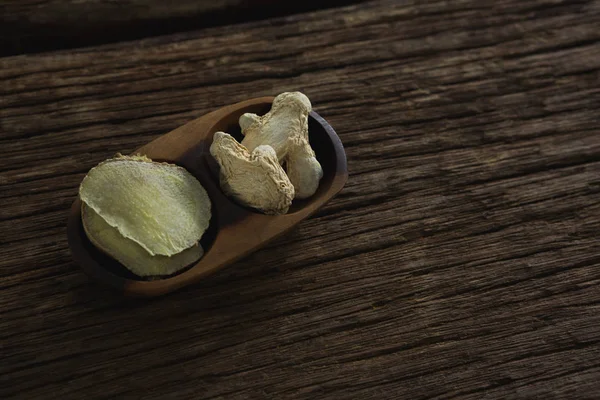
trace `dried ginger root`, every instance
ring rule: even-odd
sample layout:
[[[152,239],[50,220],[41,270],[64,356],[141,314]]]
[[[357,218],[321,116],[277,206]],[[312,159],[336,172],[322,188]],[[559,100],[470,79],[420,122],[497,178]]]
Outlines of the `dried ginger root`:
[[[263,116],[247,113],[240,117],[239,122],[244,138],[240,144],[231,136],[223,132],[217,132],[210,151],[221,167],[220,179],[223,190],[241,203],[258,209],[268,214],[283,214],[287,212],[294,198],[302,199],[312,196],[316,191],[323,174],[321,166],[317,160],[308,140],[308,116],[312,107],[308,98],[300,92],[286,92],[275,97],[271,110]],[[285,166],[287,172],[281,166]]]
[[[267,214],[281,214],[286,213],[294,197],[294,188],[279,163],[274,149],[269,146],[258,146],[251,153],[230,135],[222,132],[217,132],[214,136],[211,152],[220,165],[221,187],[226,194],[235,198],[241,203],[247,206],[256,208]]]

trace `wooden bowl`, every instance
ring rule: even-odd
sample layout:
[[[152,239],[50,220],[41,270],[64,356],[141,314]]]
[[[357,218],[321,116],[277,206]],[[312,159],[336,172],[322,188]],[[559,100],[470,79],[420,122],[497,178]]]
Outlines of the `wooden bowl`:
[[[72,205],[68,220],[68,241],[74,260],[93,278],[128,295],[137,296],[155,296],[164,294],[193,283],[251,253],[289,230],[316,211],[342,189],[348,177],[346,157],[342,143],[330,125],[315,112],[309,114],[309,130],[310,142],[323,169],[324,174],[317,192],[309,199],[294,201],[287,214],[276,216],[265,215],[239,205],[225,195],[220,189],[218,175],[218,166],[210,154],[209,149],[215,131],[226,131],[241,140],[238,118],[244,113],[249,112],[261,115],[269,111],[274,97],[263,97],[242,102],[222,108],[190,122],[162,136],[133,152],[143,154],[154,160],[170,162],[184,167],[199,180],[206,190],[212,202],[212,216],[209,228],[200,241],[206,253],[199,261],[182,272],[161,279],[147,280],[136,276],[119,263],[93,246],[84,232],[81,217],[81,202],[78,197]]]

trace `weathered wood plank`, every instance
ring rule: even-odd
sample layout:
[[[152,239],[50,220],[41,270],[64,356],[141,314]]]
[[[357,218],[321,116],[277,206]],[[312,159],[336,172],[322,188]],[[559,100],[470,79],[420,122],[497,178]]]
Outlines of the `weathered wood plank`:
[[[143,394],[145,398],[356,398],[369,399],[594,398],[599,391],[600,212],[600,33],[600,8],[595,1],[411,2],[383,1],[254,23],[79,50],[1,59],[0,162],[0,317],[2,397],[123,397]],[[347,148],[351,177],[343,192],[316,215],[274,244],[195,286],[154,301],[123,300],[93,285],[71,262],[65,234],[66,212],[87,169],[118,151],[127,152],[203,113],[244,98],[302,89],[339,134]]]
[[[325,8],[355,3],[360,0],[306,0],[298,2],[280,2],[272,0],[216,0],[208,1],[186,0],[161,1],[155,0],[124,0],[114,1],[92,0],[13,0],[0,3],[0,56],[20,54],[94,45],[143,38],[196,29],[264,19]]]

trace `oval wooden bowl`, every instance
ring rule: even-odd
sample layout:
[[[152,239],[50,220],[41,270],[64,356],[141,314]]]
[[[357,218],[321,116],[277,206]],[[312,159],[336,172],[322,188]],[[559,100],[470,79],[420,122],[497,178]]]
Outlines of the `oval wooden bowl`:
[[[342,189],[348,177],[346,157],[342,143],[330,125],[315,112],[309,114],[309,130],[310,142],[323,169],[324,175],[316,194],[305,200],[295,201],[287,214],[276,216],[265,215],[239,205],[224,195],[219,187],[218,166],[210,154],[209,149],[214,132],[225,131],[241,139],[238,120],[243,113],[252,112],[261,115],[269,111],[274,97],[263,97],[242,102],[222,108],[190,122],[152,141],[134,152],[145,155],[156,161],[170,162],[184,167],[198,179],[207,191],[212,203],[212,216],[210,226],[201,241],[205,254],[198,262],[184,271],[169,277],[153,280],[144,280],[134,275],[119,263],[94,247],[88,239],[84,231],[81,218],[81,202],[78,197],[72,205],[68,220],[68,241],[74,260],[93,278],[128,295],[137,296],[155,296],[164,294],[193,283],[251,253],[289,230],[316,211]]]

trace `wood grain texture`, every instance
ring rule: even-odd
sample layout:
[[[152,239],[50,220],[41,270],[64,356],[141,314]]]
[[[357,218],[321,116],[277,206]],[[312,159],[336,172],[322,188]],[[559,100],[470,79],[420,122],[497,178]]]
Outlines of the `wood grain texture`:
[[[596,1],[391,1],[382,0],[343,8],[86,49],[1,59],[0,218],[0,334],[2,346],[0,398],[66,398],[315,399],[465,399],[596,398],[600,390],[600,245],[597,237],[600,227],[600,4]],[[288,90],[302,90],[339,134],[347,151],[350,178],[343,192],[317,214],[275,243],[198,284],[154,301],[125,301],[93,285],[71,261],[66,238],[66,216],[78,185],[89,168],[118,151],[127,152],[192,119],[229,103]]]
[[[0,3],[0,55],[2,56],[94,45],[142,38],[189,30],[264,19],[323,8],[355,3],[361,0],[307,0],[296,2],[284,2],[273,0],[175,0],[168,1],[154,0],[120,0],[116,1],[96,0],[7,0]]]

